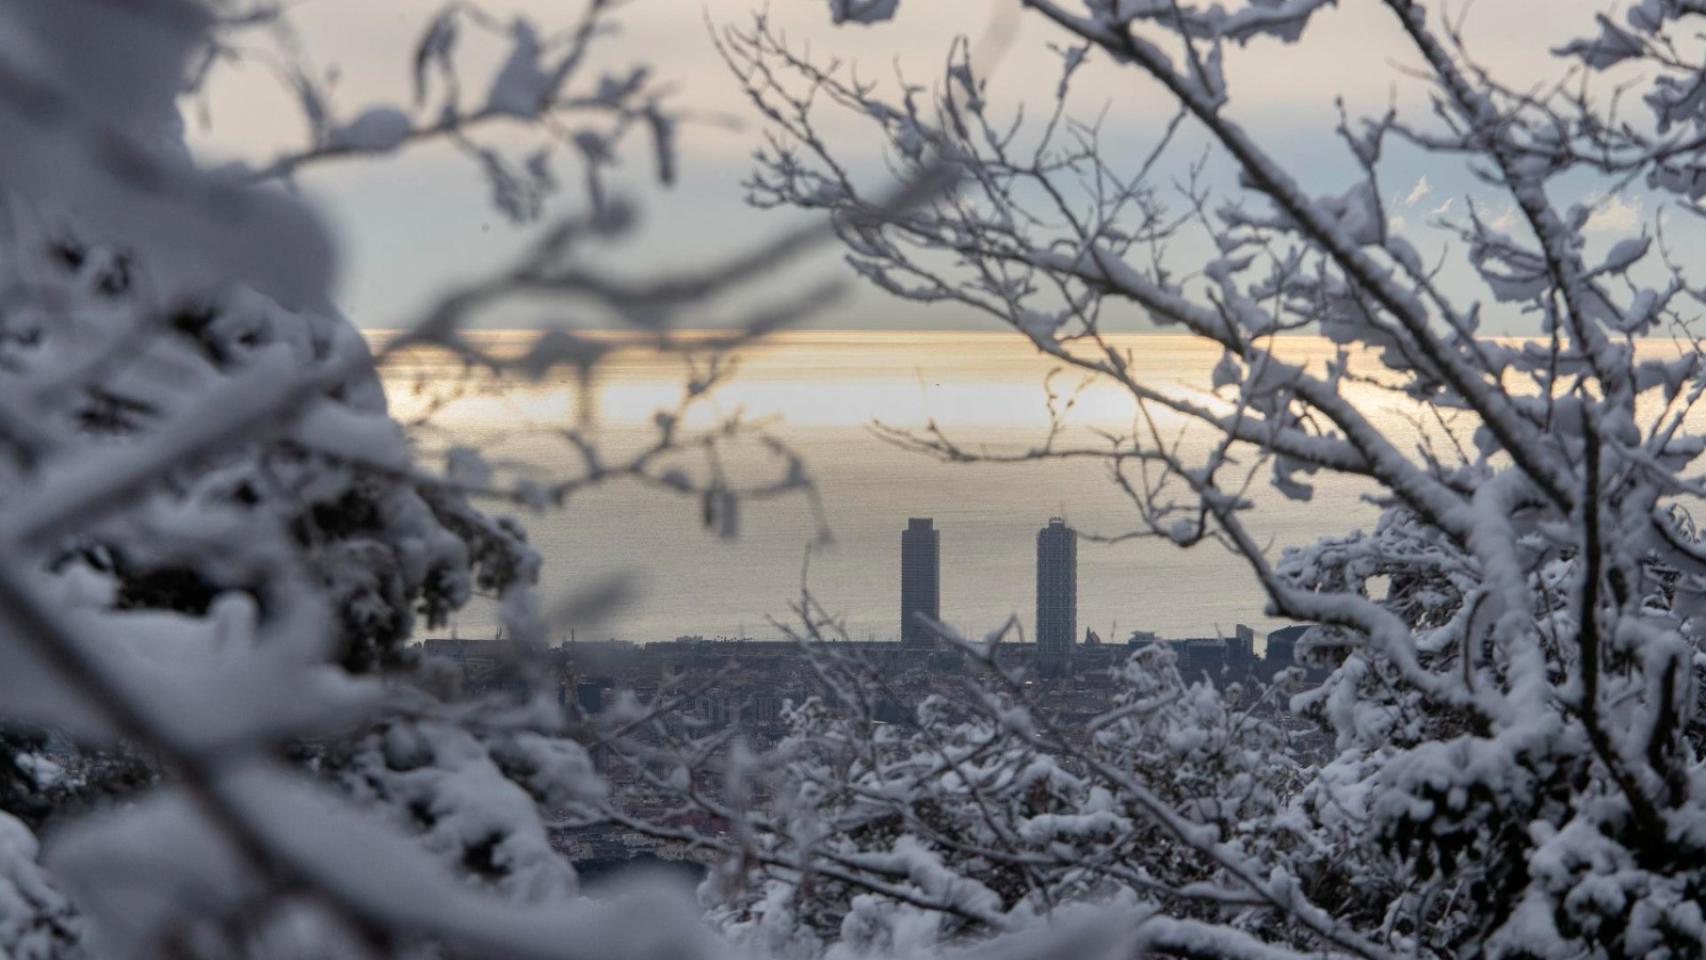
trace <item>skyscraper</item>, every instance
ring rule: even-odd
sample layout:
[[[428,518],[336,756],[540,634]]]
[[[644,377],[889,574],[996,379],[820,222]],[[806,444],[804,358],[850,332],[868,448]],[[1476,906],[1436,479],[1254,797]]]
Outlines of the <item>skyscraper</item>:
[[[918,618],[919,613],[933,620],[940,620],[940,574],[939,531],[934,529],[931,518],[909,518],[908,525],[901,535],[901,640],[909,644],[928,644],[935,636]]]
[[[1060,518],[1051,518],[1046,527],[1039,531],[1037,539],[1036,636],[1040,654],[1044,656],[1062,656],[1069,653],[1076,635],[1076,539],[1074,531]]]

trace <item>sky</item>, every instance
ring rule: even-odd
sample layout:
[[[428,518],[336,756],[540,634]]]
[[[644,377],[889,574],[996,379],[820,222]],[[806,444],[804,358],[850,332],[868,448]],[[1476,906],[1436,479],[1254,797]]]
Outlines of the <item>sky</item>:
[[[739,186],[763,128],[711,44],[710,30],[746,20],[757,7],[755,0],[634,0],[619,14],[623,32],[605,41],[594,69],[620,71],[643,61],[677,84],[673,105],[700,118],[683,130],[683,177],[672,190],[650,184],[648,151],[634,150],[624,167],[623,188],[642,205],[641,229],[611,256],[621,269],[639,274],[689,266],[759,241],[798,215],[754,210],[744,203]],[[338,161],[305,174],[298,184],[328,216],[345,256],[338,301],[356,323],[373,329],[402,326],[448,284],[497,267],[539,228],[511,223],[492,210],[474,166],[447,147],[428,145],[378,161]],[[1338,97],[1354,117],[1371,115],[1393,102],[1414,117],[1426,112],[1426,88],[1402,71],[1414,63],[1390,14],[1378,3],[1351,2],[1323,11],[1297,45],[1262,40],[1228,52],[1233,115],[1313,190],[1341,192],[1355,174],[1347,152],[1333,134]],[[861,75],[930,83],[956,34],[974,38],[998,109],[1044,108],[1059,77],[1058,31],[1004,0],[912,0],[886,25],[834,27],[822,0],[771,0],[766,14],[793,38],[859,69]],[[423,0],[304,0],[289,15],[302,52],[319,73],[336,76],[332,110],[346,118],[373,104],[408,105],[411,52],[422,28],[440,6]],[[209,125],[191,119],[191,144],[209,159],[241,158],[253,162],[304,141],[300,111],[261,55],[217,74],[207,101]],[[1519,86],[1550,76],[1556,69],[1547,48],[1592,30],[1592,15],[1609,8],[1595,0],[1502,0],[1471,5],[1464,20],[1471,52],[1500,78]],[[1508,208],[1459,165],[1400,149],[1382,163],[1381,186],[1394,212],[1393,227],[1410,233],[1428,259],[1447,241],[1426,225],[1478,198],[1494,218]],[[1084,118],[1105,111],[1108,149],[1116,158],[1144,156],[1171,111],[1171,103],[1152,81],[1095,56],[1075,78],[1071,113]],[[849,295],[812,322],[824,328],[987,328],[989,321],[953,308],[907,305],[855,284]],[[827,132],[862,169],[879,170],[867,128],[850,116],[825,114]],[[497,17],[529,16],[547,30],[567,24],[579,6],[539,1],[486,4]],[[825,276],[848,277],[838,252],[825,246],[770,283],[799,285]],[[1636,192],[1608,198],[1596,225],[1609,229],[1636,227],[1651,200]],[[468,45],[468,88],[477,94],[496,61],[497,46]],[[497,326],[529,326],[543,319],[521,310],[487,320]],[[1203,142],[1187,137],[1168,176],[1197,156]],[[575,210],[583,196],[567,188],[545,217]],[[1227,163],[1211,161],[1210,169],[1232,192]],[[1583,183],[1569,202],[1594,195],[1594,184]],[[563,159],[559,178],[577,182]],[[688,322],[708,326],[721,318],[708,316]]]
[[[1053,472],[944,467],[876,441],[863,426],[873,418],[913,426],[928,416],[979,441],[1022,448],[1038,441],[1042,374],[1028,347],[1014,340],[1011,354],[955,331],[989,330],[993,321],[960,310],[903,303],[852,282],[850,295],[811,321],[822,330],[889,331],[853,350],[833,336],[789,340],[755,356],[717,403],[779,418],[777,433],[809,456],[838,545],[812,561],[817,588],[858,634],[884,635],[893,625],[893,547],[908,514],[938,516],[954,555],[944,611],[955,624],[983,631],[1016,611],[1028,622],[1033,530],[1051,513],[1063,513],[1083,531],[1118,531],[1132,516],[1098,465],[1068,464]],[[547,561],[547,583],[584,583],[609,574],[641,576],[643,592],[607,629],[627,639],[666,639],[680,632],[743,634],[784,609],[798,583],[800,555],[819,523],[802,499],[751,511],[736,542],[691,537],[694,506],[624,489],[600,492],[530,523]],[[593,68],[619,73],[645,62],[676,82],[673,105],[700,118],[682,130],[682,179],[669,191],[649,184],[649,152],[629,155],[622,185],[643,211],[638,232],[606,256],[606,266],[638,278],[746,250],[802,216],[749,208],[739,188],[764,129],[712,46],[709,30],[750,18],[755,0],[631,0]],[[355,323],[373,329],[405,327],[437,293],[500,266],[540,228],[510,223],[492,209],[476,169],[452,149],[428,145],[375,161],[338,161],[307,172],[297,184],[328,218],[345,255],[338,302]],[[1414,60],[1381,3],[1349,0],[1319,14],[1300,44],[1260,41],[1227,52],[1232,116],[1315,194],[1342,194],[1359,173],[1335,133],[1338,100],[1355,117],[1397,106],[1412,116],[1427,114],[1427,88],[1403,72]],[[956,34],[972,38],[996,111],[1045,110],[1060,76],[1059,34],[1009,0],[903,0],[897,20],[873,27],[832,27],[823,0],[771,0],[769,15],[793,39],[857,68],[863,77],[932,83]],[[1210,547],[1185,554],[1145,540],[1080,550],[1082,624],[1199,636],[1240,623],[1262,624],[1261,599],[1242,563]],[[319,72],[337,73],[331,111],[344,120],[373,105],[408,105],[412,47],[439,4],[420,0],[304,0],[291,10],[301,49]],[[259,161],[304,142],[300,110],[259,56],[217,77],[205,106],[210,125],[190,114],[191,145],[208,159]],[[1553,75],[1548,48],[1593,29],[1593,0],[1481,0],[1464,20],[1472,54],[1505,83],[1522,87]],[[1427,224],[1476,203],[1495,222],[1510,210],[1460,164],[1395,147],[1382,160],[1379,185],[1393,222],[1432,263],[1449,237]],[[1070,112],[1083,119],[1105,113],[1104,140],[1112,163],[1140,163],[1173,112],[1172,102],[1147,78],[1094,56],[1075,77]],[[465,403],[437,419],[462,443],[488,432],[558,437],[579,392],[558,382]],[[679,370],[623,367],[600,373],[601,442],[620,443],[681,385]],[[1306,510],[1287,503],[1263,512],[1277,548],[1368,519],[1355,488],[1329,489]],[[1639,190],[1606,197],[1588,232],[1590,246],[1644,225],[1654,201]],[[882,159],[860,117],[827,113],[821,130],[861,172],[878,175]],[[1167,338],[1148,337],[1146,377],[1200,391],[1217,353],[1152,357]],[[825,246],[769,280],[761,293],[780,294],[826,277],[850,277],[837,251]],[[487,5],[500,17],[531,15],[547,33],[579,7],[539,1]],[[501,48],[475,46],[463,80],[472,99],[481,95]],[[515,461],[548,471],[563,466],[561,447],[543,443],[512,451]],[[1159,178],[1173,178],[1204,149],[1205,139],[1188,131]],[[487,318],[490,326],[523,327],[559,318],[521,308]],[[1492,313],[1488,333],[1533,333],[1527,317]],[[1604,186],[1586,181],[1557,184],[1558,201],[1584,201]],[[583,195],[569,188],[544,217],[574,212]],[[1211,158],[1209,174],[1236,195],[1228,163]],[[1460,263],[1446,271],[1446,285],[1475,286]],[[464,613],[463,628],[490,629],[476,608]],[[1201,262],[1210,251],[1184,247],[1175,262]],[[688,325],[702,326],[739,312],[688,316]],[[406,411],[410,394],[399,380],[392,401]],[[1100,409],[1088,394],[1079,415]]]

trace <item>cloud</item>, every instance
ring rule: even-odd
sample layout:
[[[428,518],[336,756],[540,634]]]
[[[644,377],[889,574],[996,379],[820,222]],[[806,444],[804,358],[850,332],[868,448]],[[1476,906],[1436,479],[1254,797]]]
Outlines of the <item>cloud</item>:
[[[1404,206],[1412,207],[1432,191],[1427,176],[1423,174],[1402,202]]]
[[[1515,223],[1517,209],[1514,203],[1507,203],[1499,214],[1491,220],[1486,222],[1487,227],[1493,230],[1502,232],[1507,230]]]
[[[1392,215],[1387,222],[1387,227],[1388,233],[1392,233],[1403,232],[1407,226],[1407,221],[1402,215]]]
[[[1454,204],[1455,197],[1447,197],[1441,204],[1430,211],[1428,215],[1432,217],[1439,217],[1447,215],[1451,210]]]
[[[1613,194],[1609,196],[1591,195],[1583,201],[1595,207],[1583,227],[1585,233],[1626,233],[1634,231],[1640,227],[1644,212],[1644,200],[1638,197],[1631,199],[1622,194]]]

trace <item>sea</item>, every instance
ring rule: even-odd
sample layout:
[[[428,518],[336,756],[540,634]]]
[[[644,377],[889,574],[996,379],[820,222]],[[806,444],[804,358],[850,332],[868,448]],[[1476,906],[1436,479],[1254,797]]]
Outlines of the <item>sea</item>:
[[[775,639],[797,623],[803,585],[852,639],[893,639],[899,633],[900,534],[910,517],[931,517],[940,532],[942,619],[970,636],[982,636],[1015,619],[1013,639],[1034,636],[1036,533],[1054,516],[1079,530],[1077,622],[1112,643],[1140,630],[1174,638],[1226,635],[1242,624],[1263,633],[1278,626],[1245,559],[1212,539],[1186,549],[1147,533],[1131,494],[1160,484],[1188,505],[1188,492],[1156,468],[1128,464],[1122,486],[1103,457],[1079,456],[1023,461],[1026,452],[1047,447],[1098,452],[1135,430],[1199,463],[1218,438],[1153,403],[1142,411],[1125,390],[1107,381],[1089,381],[1009,332],[800,332],[783,333],[740,353],[731,377],[678,418],[691,446],[657,464],[702,480],[718,471],[737,485],[763,484],[787,473],[771,442],[799,455],[815,491],[744,501],[732,532],[705,526],[701,501],[656,484],[620,479],[572,495],[559,507],[537,512],[497,500],[486,509],[516,514],[543,558],[542,609],[573,608],[572,599],[620,585],[620,603],[552,624],[554,639],[656,642],[681,637]],[[452,444],[480,448],[501,477],[528,476],[546,484],[583,470],[582,438],[612,464],[656,439],[658,411],[675,409],[689,380],[706,372],[676,356],[624,351],[606,357],[586,380],[562,370],[534,384],[494,379],[444,354],[408,354],[384,369],[393,414],[412,423],[420,458],[430,467]],[[1273,560],[1289,547],[1371,526],[1378,513],[1363,482],[1328,476],[1296,476],[1313,487],[1307,499],[1282,497],[1270,484],[1271,466],[1244,448],[1221,473],[1233,486],[1248,483],[1248,524]],[[1210,390],[1219,349],[1187,336],[1135,334],[1113,338],[1138,383],[1229,410]],[[1400,394],[1361,382],[1348,388],[1352,400],[1407,451],[1452,457],[1451,442],[1467,440],[1454,424],[1429,419]],[[1021,462],[951,463],[897,443],[885,430],[940,435],[967,449]],[[486,636],[500,625],[494,604],[481,600],[433,635]],[[1286,359],[1320,368],[1336,351],[1323,339],[1299,336],[1283,342]],[[525,348],[533,333],[498,330],[478,335],[494,353]],[[749,431],[707,446],[697,441],[735,418]]]

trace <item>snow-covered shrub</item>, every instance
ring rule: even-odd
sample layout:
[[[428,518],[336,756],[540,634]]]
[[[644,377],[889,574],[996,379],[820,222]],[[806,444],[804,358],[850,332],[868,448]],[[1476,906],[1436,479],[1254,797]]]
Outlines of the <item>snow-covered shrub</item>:
[[[14,236],[7,256],[14,270],[36,279],[36,296],[53,299],[52,309],[32,303],[4,317],[4,377],[19,385],[55,380],[84,364],[99,363],[98,374],[62,384],[31,412],[35,427],[64,447],[126,447],[144,444],[188,398],[277,362],[310,374],[342,367],[356,372],[349,378],[329,380],[317,394],[313,412],[288,431],[260,434],[239,446],[183,463],[142,509],[67,536],[47,562],[56,569],[75,568],[118,609],[171,611],[201,618],[221,594],[248,593],[262,611],[277,609],[284,598],[271,594],[268,571],[206,549],[209,530],[189,529],[186,518],[231,529],[267,529],[287,535],[300,567],[326,591],[338,624],[336,660],[355,672],[396,665],[418,621],[434,627],[469,600],[476,586],[492,594],[528,586],[536,579],[539,560],[514,522],[485,516],[426,477],[411,476],[405,433],[390,418],[363,341],[351,323],[327,309],[292,311],[240,284],[185,291],[165,303],[155,303],[147,252],[105,249],[65,236],[75,225]],[[162,312],[139,331],[130,326],[153,310]],[[26,468],[14,462],[6,473],[22,476]]]
[[[923,702],[895,723],[878,722],[869,699],[840,697],[834,691],[880,689],[880,672],[853,659],[816,652],[827,692],[789,710],[787,737],[763,766],[764,793],[771,797],[741,823],[745,845],[706,882],[713,917],[733,939],[777,955],[909,955],[939,949],[955,940],[1021,930],[1066,904],[1084,902],[1155,910],[1160,904],[1191,918],[1217,917],[1223,909],[1214,896],[1194,897],[1228,878],[1193,846],[1208,837],[1247,854],[1290,847],[1283,813],[1302,788],[1306,767],[1292,758],[1283,732],[1256,712],[1263,700],[1235,707],[1208,683],[1185,684],[1165,647],[1142,650],[1117,668],[1110,705],[1087,727],[1065,725],[1057,716],[1061,698],[993,665]],[[1174,821],[1156,820],[1160,806],[1176,812]]]

